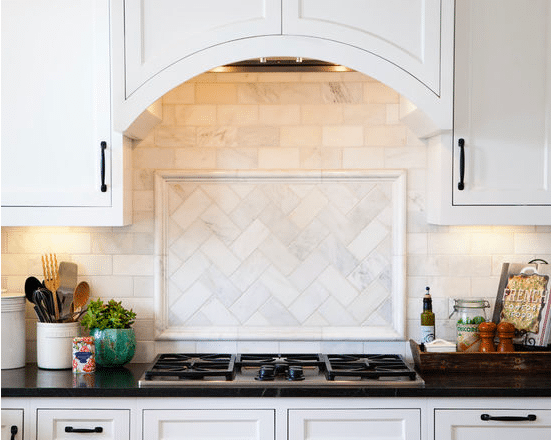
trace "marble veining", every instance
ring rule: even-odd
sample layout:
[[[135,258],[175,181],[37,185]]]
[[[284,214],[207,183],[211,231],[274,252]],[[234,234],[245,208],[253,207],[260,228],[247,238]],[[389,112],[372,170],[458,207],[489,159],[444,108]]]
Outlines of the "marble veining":
[[[398,339],[404,332],[404,297],[405,177],[403,171],[335,172],[322,175],[318,172],[200,172],[194,171],[158,173],[156,180],[156,246],[159,262],[157,274],[157,336],[161,339],[210,338],[214,336],[242,339],[284,338],[289,339],[329,339],[338,334],[339,339]]]

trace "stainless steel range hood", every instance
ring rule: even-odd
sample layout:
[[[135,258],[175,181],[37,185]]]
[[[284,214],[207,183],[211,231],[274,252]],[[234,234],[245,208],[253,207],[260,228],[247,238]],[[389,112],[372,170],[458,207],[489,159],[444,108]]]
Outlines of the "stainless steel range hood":
[[[344,66],[310,58],[292,57],[266,57],[264,58],[250,59],[218,67],[211,70],[211,72],[304,72],[349,72],[353,70]]]

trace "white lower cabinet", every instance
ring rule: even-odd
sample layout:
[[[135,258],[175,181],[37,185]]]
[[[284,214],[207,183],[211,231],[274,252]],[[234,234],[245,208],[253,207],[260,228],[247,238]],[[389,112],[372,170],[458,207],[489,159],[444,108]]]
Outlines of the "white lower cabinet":
[[[0,440],[24,440],[24,435],[23,422],[24,410],[22,409],[1,409],[1,427]]]
[[[154,440],[205,440],[209,439],[224,440],[236,439],[243,440],[274,440],[275,411],[267,409],[257,410],[204,409],[206,410],[143,410],[143,439]]]
[[[130,411],[118,409],[70,409],[66,408],[60,409],[47,409],[37,408],[37,439],[44,440],[79,439],[92,438],[95,440],[130,440]]]
[[[420,440],[421,432],[421,409],[310,409],[308,410],[289,410],[288,422],[289,426],[289,440],[364,440],[385,438],[387,440]]]
[[[511,409],[482,408],[478,409],[435,409],[434,415],[435,419],[435,440],[551,440],[551,409],[540,409],[520,408],[515,406]]]
[[[14,440],[78,440],[83,439],[148,440],[408,440],[551,440],[551,398],[545,397],[518,398],[416,397],[315,398],[253,397],[168,397],[102,398],[98,397],[76,398],[3,398],[2,403],[2,440],[12,438],[7,434],[13,425],[20,427]]]

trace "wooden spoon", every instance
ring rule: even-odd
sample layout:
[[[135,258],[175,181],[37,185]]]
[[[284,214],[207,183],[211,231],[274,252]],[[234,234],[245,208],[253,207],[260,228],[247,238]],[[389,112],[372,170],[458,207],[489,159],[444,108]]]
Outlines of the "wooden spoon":
[[[82,280],[76,287],[73,294],[73,308],[74,312],[79,312],[82,307],[86,304],[89,298],[90,292],[90,288],[88,283]]]

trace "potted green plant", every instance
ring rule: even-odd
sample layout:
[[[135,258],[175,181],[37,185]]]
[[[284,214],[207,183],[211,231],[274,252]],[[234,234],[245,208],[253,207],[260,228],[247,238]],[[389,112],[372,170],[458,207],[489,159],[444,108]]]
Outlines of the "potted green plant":
[[[105,304],[99,297],[96,301],[91,301],[89,305],[86,313],[81,320],[81,325],[90,331],[90,336],[93,336],[95,341],[95,348],[96,364],[103,367],[118,367],[130,362],[134,355],[136,346],[136,340],[134,331],[132,327],[135,321],[136,313],[123,307],[121,303],[114,300],[111,300]]]

